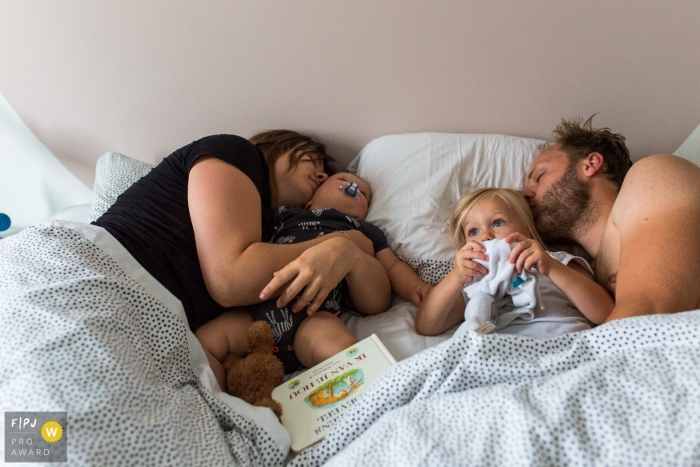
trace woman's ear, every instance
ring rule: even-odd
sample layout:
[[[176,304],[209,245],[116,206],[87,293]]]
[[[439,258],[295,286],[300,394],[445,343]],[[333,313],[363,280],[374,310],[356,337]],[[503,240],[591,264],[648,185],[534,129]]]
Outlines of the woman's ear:
[[[592,152],[584,159],[583,170],[584,168],[584,173],[587,177],[591,177],[602,170],[604,162],[604,157],[600,153],[596,152]]]

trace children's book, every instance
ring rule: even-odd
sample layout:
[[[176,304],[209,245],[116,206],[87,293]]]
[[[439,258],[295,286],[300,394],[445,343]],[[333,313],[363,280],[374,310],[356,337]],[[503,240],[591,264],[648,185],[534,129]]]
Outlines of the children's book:
[[[273,390],[272,397],[282,405],[281,423],[290,432],[292,449],[297,452],[322,439],[338,419],[353,405],[372,382],[397,362],[375,334],[365,339],[287,381]]]

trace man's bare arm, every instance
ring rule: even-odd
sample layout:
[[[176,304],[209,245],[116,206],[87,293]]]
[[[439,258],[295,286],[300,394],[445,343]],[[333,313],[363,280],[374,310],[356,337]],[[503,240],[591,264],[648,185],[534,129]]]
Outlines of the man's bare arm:
[[[620,256],[616,288],[616,306],[607,321],[631,316],[692,310],[700,306],[700,223],[700,168],[689,162],[674,156],[650,156],[634,164],[627,176],[612,211],[612,222],[617,226],[620,236]]]

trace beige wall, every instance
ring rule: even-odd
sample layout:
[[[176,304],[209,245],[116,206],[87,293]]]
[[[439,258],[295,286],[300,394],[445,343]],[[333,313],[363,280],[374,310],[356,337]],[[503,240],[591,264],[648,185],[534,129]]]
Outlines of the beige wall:
[[[0,91],[46,146],[91,186],[95,160],[105,151],[118,151],[153,163],[178,147],[207,134],[226,132],[248,136],[264,128],[287,127],[318,135],[345,164],[371,139],[389,133],[428,131],[498,133],[547,138],[560,117],[600,113],[595,122],[625,134],[635,158],[675,150],[700,122],[700,4],[697,0],[465,1],[446,0],[344,1],[323,0],[177,1],[153,0],[0,0]]]

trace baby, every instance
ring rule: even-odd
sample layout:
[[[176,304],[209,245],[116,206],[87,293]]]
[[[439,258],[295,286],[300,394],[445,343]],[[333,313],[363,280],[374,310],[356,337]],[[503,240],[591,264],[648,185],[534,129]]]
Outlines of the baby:
[[[504,189],[480,189],[465,196],[456,205],[449,225],[451,234],[459,250],[455,259],[455,266],[420,305],[416,314],[415,323],[417,332],[426,335],[440,334],[464,319],[466,300],[465,286],[487,274],[487,268],[475,260],[489,261],[481,242],[501,238],[507,243],[515,243],[508,258],[519,274],[522,270],[538,275],[540,294],[544,309],[535,308],[535,317],[531,320],[516,319],[498,332],[510,332],[537,337],[551,337],[567,332],[590,329],[588,321],[598,324],[603,322],[612,311],[614,304],[609,294],[593,280],[593,272],[583,259],[564,252],[546,252],[535,228],[531,212],[526,201],[518,191]]]
[[[276,234],[273,241],[277,243],[295,243],[307,241],[330,233],[360,230],[373,244],[375,257],[385,268],[393,290],[401,297],[418,305],[424,300],[433,286],[422,282],[410,266],[400,260],[391,249],[382,231],[377,227],[364,221],[367,215],[371,194],[369,185],[358,176],[348,173],[339,173],[332,176],[319,186],[312,199],[304,208],[280,207],[277,212]],[[320,326],[309,327],[306,320],[309,315],[306,308],[294,313],[292,309],[294,300],[285,307],[276,307],[276,298],[246,308],[254,321],[264,320],[271,324],[275,339],[274,353],[284,364],[286,374],[321,362],[357,342],[357,338],[342,324],[340,331],[335,317],[333,328]],[[317,323],[330,316],[328,312],[336,315],[340,312],[341,300],[348,299],[346,280],[342,280],[327,296],[318,312]],[[203,346],[207,348],[206,336],[198,335]]]

